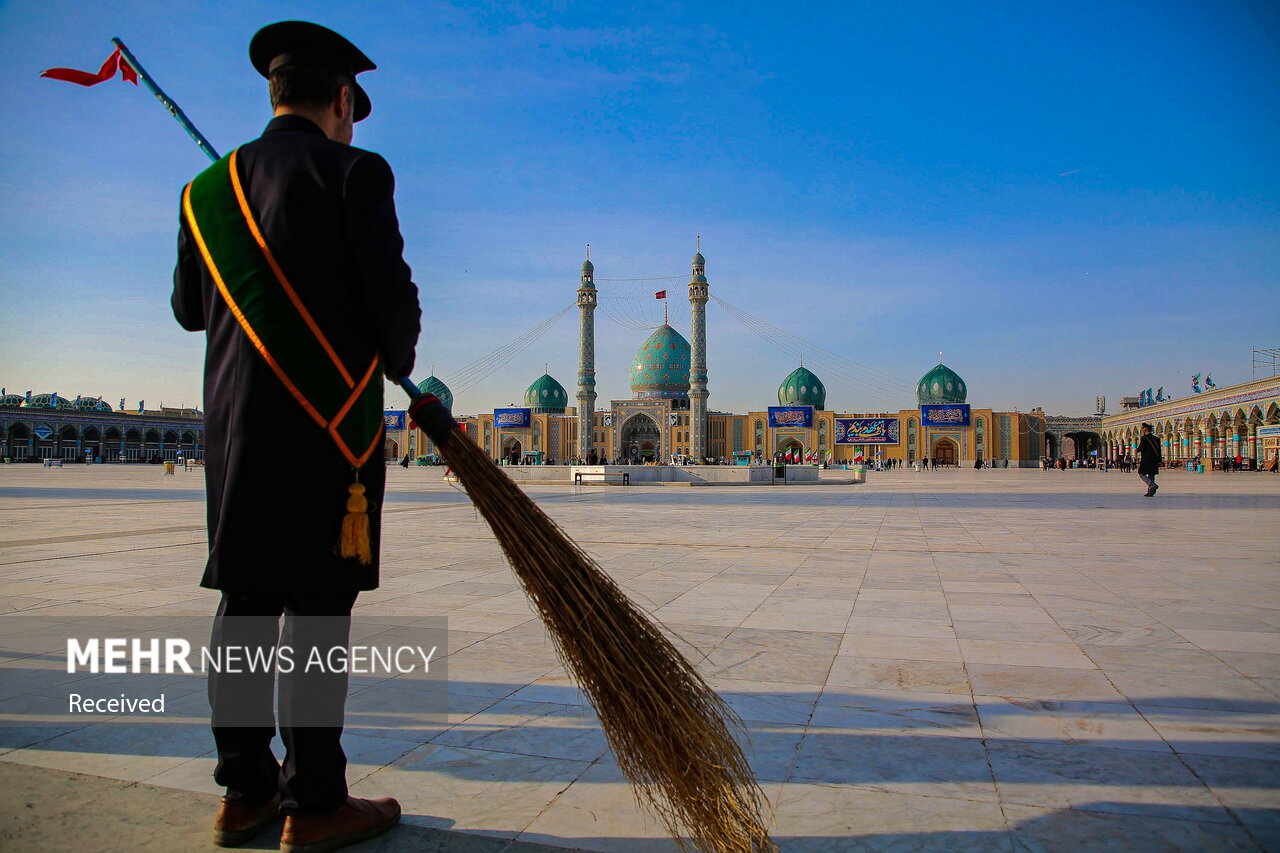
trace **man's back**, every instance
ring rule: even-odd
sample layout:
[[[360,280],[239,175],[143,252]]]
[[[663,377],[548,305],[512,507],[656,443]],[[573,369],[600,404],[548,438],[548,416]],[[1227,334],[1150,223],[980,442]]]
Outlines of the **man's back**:
[[[370,589],[377,585],[378,532],[374,524],[372,567],[359,566],[332,553],[352,472],[329,437],[288,392],[238,322],[205,267],[185,220],[180,235],[173,304],[176,319],[187,329],[208,331],[205,371],[206,448],[210,557],[203,585],[226,589],[286,588],[301,583],[316,588]],[[403,245],[394,208],[392,172],[381,156],[329,140],[311,120],[285,114],[272,120],[261,138],[237,150],[236,169],[246,201],[266,243],[296,295],[349,373],[362,375],[379,353],[389,376],[410,374],[419,326],[417,290],[401,257]],[[380,447],[360,475],[371,500],[380,507],[385,474]],[[283,455],[302,456],[306,464],[281,477],[276,468]],[[272,536],[260,535],[266,519]]]

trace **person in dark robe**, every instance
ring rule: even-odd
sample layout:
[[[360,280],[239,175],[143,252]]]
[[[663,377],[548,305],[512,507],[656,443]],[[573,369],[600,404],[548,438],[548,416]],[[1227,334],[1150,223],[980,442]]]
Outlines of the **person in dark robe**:
[[[1148,423],[1143,423],[1137,450],[1138,458],[1138,473],[1140,478],[1147,486],[1146,497],[1153,497],[1159,487],[1156,483],[1156,476],[1159,471],[1162,460],[1162,455],[1159,441],[1153,433],[1153,426]]]
[[[336,553],[353,467],[270,367],[223,297],[183,216],[171,303],[180,326],[207,334],[204,376],[208,558],[201,585],[223,593],[214,624],[214,647],[265,638],[273,646],[279,617],[285,618],[281,644],[314,634],[308,642],[347,646],[351,608],[359,592],[378,587],[380,518],[385,482],[382,436],[358,475],[367,497],[372,559],[366,564]],[[250,59],[268,81],[274,115],[261,137],[240,147],[234,167],[261,235],[303,304],[343,364],[364,366],[380,355],[387,377],[409,377],[420,327],[418,294],[402,255],[392,170],[380,155],[351,146],[354,124],[370,112],[370,101],[354,76],[376,66],[340,34],[308,22],[288,21],[263,27],[250,42]],[[392,799],[366,800],[348,797],[341,735],[347,676],[331,674],[320,684],[280,672],[282,765],[272,752],[274,672],[249,680],[211,672],[209,689],[218,759],[215,780],[227,790],[215,822],[215,842],[226,847],[247,843],[284,813],[281,850],[336,849],[390,828],[399,820],[399,805]],[[283,437],[306,463],[282,473],[277,464]],[[254,725],[232,722],[234,707],[247,712]],[[290,725],[305,712],[325,725]]]

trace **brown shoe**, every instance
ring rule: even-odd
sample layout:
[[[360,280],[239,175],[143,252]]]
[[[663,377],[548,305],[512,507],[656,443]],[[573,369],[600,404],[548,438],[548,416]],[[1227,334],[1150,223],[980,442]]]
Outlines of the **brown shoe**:
[[[277,794],[272,800],[257,806],[249,807],[238,800],[222,800],[215,820],[214,833],[214,844],[224,847],[234,847],[242,845],[250,841],[278,818],[281,799]]]
[[[398,802],[393,798],[365,799],[348,797],[345,804],[331,815],[290,815],[286,817],[280,847],[281,853],[326,853],[379,835],[389,830],[399,822],[401,810]]]

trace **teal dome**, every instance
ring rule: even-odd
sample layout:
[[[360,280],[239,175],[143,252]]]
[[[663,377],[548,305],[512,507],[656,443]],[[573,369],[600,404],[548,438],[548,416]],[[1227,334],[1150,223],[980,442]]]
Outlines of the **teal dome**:
[[[63,397],[54,392],[50,394],[38,394],[31,397],[30,401],[25,403],[26,407],[35,408],[58,409],[75,409],[74,402]]]
[[[691,262],[695,265],[705,265],[705,259],[699,250],[693,257]]]
[[[444,382],[432,375],[418,384],[419,391],[426,393],[432,394],[441,400],[442,404],[451,412],[453,403],[453,394]]]
[[[789,406],[812,406],[817,410],[825,409],[825,387],[815,374],[801,365],[784,379],[778,390],[778,405]]]
[[[632,363],[630,375],[630,388],[637,399],[653,398],[664,399],[687,398],[690,387],[690,344],[677,330],[665,324],[653,332],[637,352]]]
[[[965,403],[967,399],[967,388],[960,376],[943,364],[939,363],[921,378],[917,387],[917,400],[920,405]]]
[[[531,384],[525,393],[525,405],[535,413],[564,413],[568,400],[567,392],[561,384],[548,374],[544,374]]]
[[[113,410],[109,403],[100,398],[82,396],[72,403],[75,408],[84,411],[111,412]]]
[[[0,406],[9,407],[21,407],[25,402],[25,396],[20,394],[6,394],[0,397]]]
[[[580,268],[584,272],[594,272],[594,267],[593,263],[589,260],[585,260]]]

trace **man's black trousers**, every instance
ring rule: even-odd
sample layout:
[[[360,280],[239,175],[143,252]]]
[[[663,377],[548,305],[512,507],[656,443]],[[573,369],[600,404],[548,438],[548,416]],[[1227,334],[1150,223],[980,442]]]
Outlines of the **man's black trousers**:
[[[346,757],[341,746],[342,723],[347,687],[346,672],[302,672],[312,647],[325,655],[330,648],[348,646],[351,610],[358,592],[224,592],[214,622],[211,650],[234,648],[291,648],[295,670],[289,674],[272,667],[234,673],[209,667],[208,688],[218,760],[214,779],[227,789],[227,797],[252,806],[265,802],[280,792],[285,813],[327,814],[336,810],[347,800]],[[282,766],[271,751],[271,741],[276,729],[273,702],[277,677],[279,681],[279,729],[286,753]],[[306,725],[292,725],[295,716]]]

